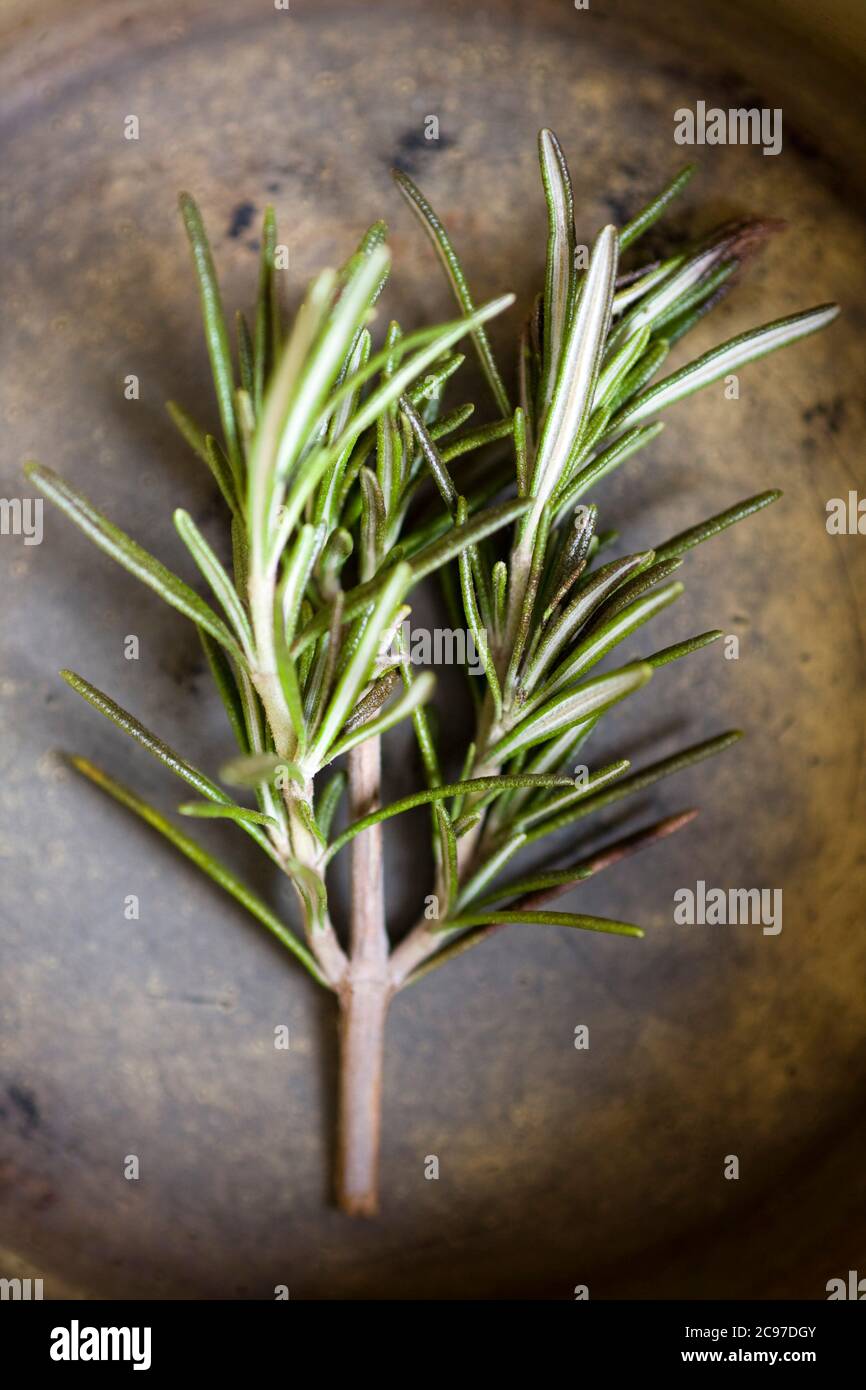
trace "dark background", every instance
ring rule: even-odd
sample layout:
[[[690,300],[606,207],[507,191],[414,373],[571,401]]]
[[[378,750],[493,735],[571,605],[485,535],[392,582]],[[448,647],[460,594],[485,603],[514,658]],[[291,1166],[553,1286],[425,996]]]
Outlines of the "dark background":
[[[381,1218],[355,1225],[329,1205],[336,1031],[333,1003],[239,910],[148,830],[65,772],[53,749],[85,752],[169,811],[184,791],[57,679],[71,665],[209,772],[219,768],[229,737],[190,628],[46,507],[42,547],[4,536],[0,675],[3,986],[0,1070],[0,1274],[43,1275],[48,1297],[270,1297],[279,1282],[295,1297],[568,1298],[580,1283],[595,1297],[823,1297],[827,1279],[866,1266],[863,1215],[863,591],[866,539],[825,534],[825,502],[863,484],[862,339],[864,328],[861,18],[854,7],[615,3],[345,4],[293,0],[286,15],[266,1],[23,4],[4,6],[0,91],[4,132],[2,490],[25,496],[19,465],[31,455],[59,469],[141,542],[192,579],[170,512],[181,504],[216,538],[221,514],[208,477],[174,433],[162,406],[169,395],[214,421],[195,287],[174,199],[186,187],[202,204],[230,311],[254,300],[259,216],[272,200],[291,254],[290,305],[314,270],[343,257],[375,216],[390,221],[395,266],[386,309],[411,325],[453,312],[438,266],[387,175],[394,161],[411,171],[447,222],[479,299],[513,288],[519,303],[492,331],[511,374],[514,339],[542,272],[545,232],[534,139],[542,123],[556,129],[572,167],[580,241],[633,213],[695,152],[702,169],[667,222],[672,243],[727,217],[763,211],[792,224],[691,342],[697,351],[754,323],[836,298],[845,314],[827,333],[741,373],[739,402],[725,401],[721,386],[670,411],[663,436],[599,490],[602,517],[633,551],[769,485],[785,488],[784,501],[689,558],[686,596],[629,647],[637,654],[715,625],[740,637],[740,661],[725,661],[719,644],[657,675],[590,752],[632,755],[637,764],[736,724],[749,740],[642,799],[629,824],[700,802],[701,817],[679,836],[582,889],[563,905],[645,922],[643,942],[516,927],[397,998],[388,1023]],[[674,110],[696,103],[784,108],[784,153],[739,147],[684,151],[673,143]],[[672,894],[700,877],[714,885],[783,887],[785,930],[673,926]],[[388,830],[388,896],[396,935],[419,913],[429,872],[423,811]],[[278,902],[283,891],[232,829],[203,825],[199,833]],[[388,798],[420,785],[409,738],[387,744]],[[462,734],[454,672],[441,672],[446,727]],[[123,400],[123,377],[140,376],[141,400]],[[274,1051],[273,1028],[290,1026],[291,1051]],[[122,1178],[128,1153],[140,1155],[141,1181]],[[140,636],[141,660],[123,660],[126,634]],[[125,115],[139,115],[141,140],[123,139]],[[740,1181],[722,1178],[728,1153],[740,1155]],[[123,919],[128,893],[141,898],[141,921]],[[441,1180],[424,1180],[425,1155],[439,1155]],[[571,1044],[578,1023],[590,1026],[588,1053]],[[423,139],[427,114],[440,118],[439,143]]]

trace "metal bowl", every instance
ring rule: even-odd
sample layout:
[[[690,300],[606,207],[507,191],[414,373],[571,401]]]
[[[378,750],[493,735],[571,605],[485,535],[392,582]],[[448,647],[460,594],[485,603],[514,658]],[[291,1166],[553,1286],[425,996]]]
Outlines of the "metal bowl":
[[[565,929],[514,928],[399,997],[389,1018],[381,1218],[352,1224],[329,1205],[336,1031],[331,1005],[244,916],[149,833],[66,774],[50,749],[82,750],[170,809],[177,790],[57,680],[61,665],[78,669],[204,767],[218,768],[226,740],[190,630],[53,513],[39,548],[3,535],[2,716],[3,997],[0,1135],[5,1274],[42,1274],[47,1297],[270,1298],[279,1283],[294,1297],[569,1298],[580,1283],[595,1297],[814,1298],[863,1259],[863,627],[866,539],[826,533],[826,501],[862,487],[864,280],[862,115],[864,14],[842,4],[597,4],[294,3],[284,12],[256,0],[12,1],[3,8],[0,78],[10,202],[2,244],[7,326],[3,390],[5,496],[23,495],[19,464],[31,454],[58,468],[167,562],[183,567],[170,511],[182,502],[207,526],[218,504],[163,413],[168,395],[212,415],[195,295],[174,199],[179,187],[193,190],[206,214],[230,307],[252,298],[258,215],[273,200],[291,253],[290,298],[380,214],[391,222],[395,270],[388,308],[408,323],[451,311],[436,265],[388,179],[393,162],[408,167],[447,221],[480,297],[513,288],[520,303],[493,332],[504,355],[540,278],[545,237],[534,141],[542,123],[557,130],[571,164],[583,237],[637,209],[682,162],[673,115],[683,105],[782,108],[784,147],[774,158],[749,145],[702,148],[700,175],[669,220],[673,238],[742,212],[767,212],[791,224],[700,332],[700,346],[809,304],[838,298],[845,314],[829,332],[743,372],[737,402],[717,389],[676,408],[651,452],[601,490],[602,519],[644,546],[754,491],[781,485],[784,501],[689,559],[687,596],[662,622],[661,642],[716,625],[739,638],[739,660],[726,660],[719,644],[662,674],[616,726],[614,746],[641,759],[735,724],[751,735],[731,752],[660,787],[635,813],[704,807],[691,829],[580,891],[585,908],[647,923],[644,942],[576,936]],[[694,882],[784,889],[784,928],[675,926],[672,894]],[[422,814],[388,836],[388,894],[398,932],[412,921],[429,871]],[[418,785],[408,744],[388,754],[388,793]],[[262,872],[226,829],[201,832],[247,873]],[[290,1050],[273,1049],[276,1025],[290,1026]],[[140,400],[123,398],[127,373],[140,377]],[[124,660],[124,637],[139,636],[140,660]],[[589,1051],[574,1049],[576,1025],[590,1026]],[[140,1157],[140,1180],[123,1177],[128,1154]],[[125,920],[124,898],[135,893],[141,919]],[[139,117],[139,140],[123,138],[127,115]],[[439,141],[424,139],[426,116],[438,116]],[[424,1178],[429,1154],[440,1161],[439,1181]]]

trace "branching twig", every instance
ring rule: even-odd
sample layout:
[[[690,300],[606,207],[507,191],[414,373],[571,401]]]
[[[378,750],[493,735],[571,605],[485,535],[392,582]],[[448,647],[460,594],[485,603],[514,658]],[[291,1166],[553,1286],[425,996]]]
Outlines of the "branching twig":
[[[776,490],[757,494],[647,550],[596,563],[617,533],[597,531],[598,509],[582,499],[657,437],[660,410],[769,352],[824,327],[838,311],[830,304],[745,332],[659,380],[669,349],[733,286],[739,268],[775,226],[763,220],[727,226],[666,258],[623,269],[620,260],[692,177],[689,166],[623,228],[603,227],[585,272],[576,267],[572,191],[562,150],[551,131],[541,132],[539,152],[548,216],[547,271],[518,350],[519,405],[514,411],[483,325],[513,302],[509,294],[476,309],[465,274],[439,217],[405,173],[397,183],[432,239],[458,299],[459,319],[406,334],[393,322],[375,350],[369,325],[389,267],[384,224],[376,222],[344,265],[314,279],[288,333],[281,326],[274,212],[266,210],[254,326],[238,318],[237,368],[202,221],[192,198],[180,198],[198,281],[222,432],[221,443],[173,403],[171,417],[212,475],[228,510],[229,571],[186,511],[174,515],[178,533],[213,596],[210,602],[108,520],[49,468],[28,465],[31,480],[103,549],[196,625],[239,752],[222,767],[221,780],[254,796],[255,806],[242,804],[82,677],[64,671],[67,683],[198,794],[178,808],[185,816],[229,819],[292,881],[301,911],[297,933],[231,871],[153,808],[83,758],[75,768],[158,831],[274,934],[339,1002],[341,1043],[337,1188],[342,1209],[367,1216],[375,1211],[385,1017],[392,994],[513,922],[641,936],[636,925],[546,908],[552,897],[687,823],[693,812],[663,820],[568,865],[501,875],[513,857],[540,840],[728,746],[740,735],[734,730],[631,773],[625,758],[590,770],[581,751],[608,710],[645,686],[654,673],[722,635],[705,631],[600,675],[595,668],[614,648],[682,595],[681,560],[692,548],[778,499]],[[401,632],[413,588],[438,573],[480,654],[484,691],[456,781],[448,781],[428,710],[433,676],[414,674]],[[431,811],[437,876],[424,916],[392,951],[385,928],[383,823],[419,807]],[[426,786],[396,803],[380,805],[381,738],[408,717],[417,735]],[[472,339],[498,410],[495,421],[465,430],[473,405],[441,411],[443,392],[463,361],[457,345]],[[331,917],[326,871],[335,854],[351,843],[353,900],[346,948]],[[335,835],[331,823],[348,780],[350,824]],[[509,443],[512,462],[486,450]]]

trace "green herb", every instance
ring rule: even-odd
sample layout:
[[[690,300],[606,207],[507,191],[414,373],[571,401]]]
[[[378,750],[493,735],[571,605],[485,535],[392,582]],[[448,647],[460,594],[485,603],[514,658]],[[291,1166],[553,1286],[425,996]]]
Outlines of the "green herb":
[[[779,498],[777,490],[760,493],[646,551],[597,563],[616,533],[597,531],[598,505],[580,500],[657,437],[660,410],[747,363],[827,325],[838,309],[823,305],[740,335],[658,380],[670,346],[733,285],[739,266],[769,224],[730,226],[665,260],[623,271],[619,259],[663,213],[692,175],[689,167],[623,229],[602,228],[585,271],[576,269],[573,193],[563,152],[552,132],[542,131],[538,149],[548,213],[547,270],[518,354],[519,405],[513,408],[484,326],[513,302],[509,294],[477,308],[453,244],[429,203],[404,172],[396,180],[443,262],[461,313],[455,321],[406,333],[396,322],[373,344],[373,310],[390,268],[384,223],[374,224],[345,264],[314,279],[288,333],[283,328],[275,271],[276,223],[267,209],[254,319],[238,318],[236,361],[201,216],[188,194],[180,202],[199,287],[222,439],[203,430],[179,404],[168,405],[179,431],[213,476],[227,509],[227,566],[181,508],[174,523],[211,593],[206,601],[48,468],[28,464],[30,479],[103,549],[196,625],[238,752],[221,767],[218,780],[256,799],[246,807],[81,676],[63,671],[69,685],[202,797],[177,808],[187,818],[225,817],[253,840],[295,887],[299,915],[294,928],[193,839],[88,760],[73,758],[74,768],[151,825],[265,925],[339,1002],[342,1044],[337,1182],[340,1205],[356,1215],[375,1212],[383,1025],[392,995],[509,924],[564,926],[639,938],[639,925],[543,908],[547,900],[691,821],[692,812],[668,818],[558,868],[554,833],[730,745],[740,734],[726,733],[635,771],[624,758],[575,779],[576,757],[608,711],[643,688],[659,669],[720,637],[713,629],[598,674],[597,663],[682,594],[683,559],[691,548]],[[432,714],[433,677],[415,673],[401,631],[413,587],[435,573],[479,652],[483,689],[457,781],[446,778]],[[382,841],[384,822],[415,810],[430,817],[436,875],[416,926],[395,946],[386,930]],[[407,718],[414,725],[425,786],[389,806],[380,804],[381,737]],[[464,359],[455,349],[467,337],[474,343],[497,412],[494,421],[464,429],[474,411],[469,401],[443,411],[443,393]],[[348,845],[352,855],[352,909],[347,933],[333,923],[325,867]],[[544,861],[503,877],[510,859],[543,839],[554,846]],[[349,824],[334,835],[333,820],[345,796]]]

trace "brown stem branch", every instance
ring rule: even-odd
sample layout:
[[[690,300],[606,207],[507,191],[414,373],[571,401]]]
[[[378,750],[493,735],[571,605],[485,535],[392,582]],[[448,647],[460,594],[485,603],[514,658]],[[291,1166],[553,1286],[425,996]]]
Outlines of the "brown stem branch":
[[[388,975],[389,946],[385,923],[383,847],[381,825],[374,825],[354,838],[352,853],[350,955],[348,972],[340,991],[340,1068],[337,1169],[337,1199],[342,1209],[352,1215],[374,1215],[378,1207],[378,1164],[385,1018],[392,991]],[[351,816],[358,819],[378,808],[381,770],[380,739],[370,738],[349,753],[349,785]]]
[[[340,1061],[337,1169],[336,1173],[338,1205],[349,1215],[374,1216],[378,1209],[378,1170],[385,1016],[390,995],[386,985],[365,981],[353,981],[351,977],[340,993]]]
[[[536,910],[571,890],[582,882],[630,855],[685,827],[697,814],[697,810],[691,809],[662,819],[601,848],[586,860],[572,866],[575,876],[569,881],[524,895],[506,905],[513,910]],[[429,924],[421,920],[391,956],[391,978],[394,991],[398,990],[503,929],[503,923],[481,925],[455,938],[430,932]]]

